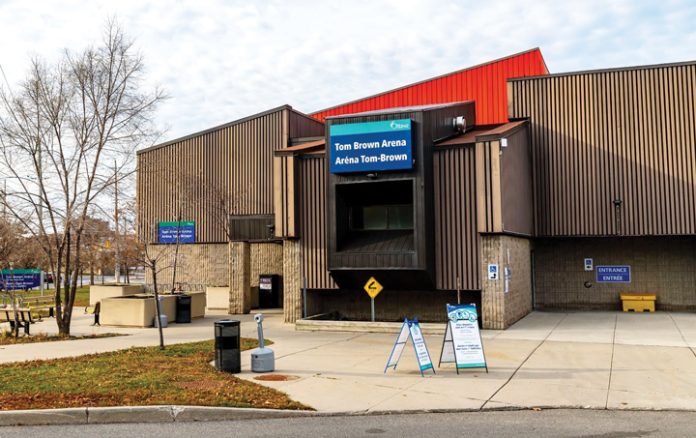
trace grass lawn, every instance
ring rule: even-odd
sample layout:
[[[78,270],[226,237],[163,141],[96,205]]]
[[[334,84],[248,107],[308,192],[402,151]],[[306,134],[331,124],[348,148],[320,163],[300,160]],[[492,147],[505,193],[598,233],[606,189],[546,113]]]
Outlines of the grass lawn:
[[[60,341],[69,340],[90,339],[108,337],[121,336],[120,334],[110,333],[79,336],[73,336],[65,337],[57,335],[49,335],[45,333],[41,333],[28,336],[21,336],[17,338],[13,337],[9,331],[0,331],[0,346],[5,345],[22,344],[43,342]],[[22,329],[20,329],[20,333],[22,333]]]
[[[74,307],[77,308],[81,307],[85,307],[89,305],[89,285],[81,288],[77,287]],[[26,297],[36,297],[41,296],[40,290],[31,290],[26,292],[18,292],[19,295]],[[44,296],[54,297],[55,289],[47,289],[44,292]]]
[[[0,365],[0,410],[110,406],[157,405],[173,404],[186,405],[292,409],[309,409],[303,405],[290,399],[284,393],[237,378],[230,374],[218,371],[208,363],[214,359],[214,340],[168,346],[163,352],[156,347],[134,348],[122,351],[61,359],[37,361]],[[257,347],[257,340],[244,338],[242,344],[244,350]]]

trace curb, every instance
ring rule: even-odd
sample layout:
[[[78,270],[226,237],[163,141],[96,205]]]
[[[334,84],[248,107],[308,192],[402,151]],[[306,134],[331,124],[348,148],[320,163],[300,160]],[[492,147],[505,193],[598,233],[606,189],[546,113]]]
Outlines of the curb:
[[[246,408],[233,408],[166,405],[165,406],[99,407],[0,411],[0,427],[9,426],[68,425],[122,423],[157,423],[180,422],[219,421],[303,417],[319,415],[314,411],[304,411]]]
[[[515,406],[463,409],[423,409],[403,410],[328,412],[243,408],[235,408],[192,406],[166,405],[162,406],[100,407],[0,411],[0,427],[21,426],[71,425],[127,423],[155,423],[225,421],[314,417],[361,416],[384,416],[405,414],[497,412],[504,411],[559,410],[623,411],[654,412],[696,412],[692,409],[670,409],[622,408],[617,409],[585,406],[545,406],[531,407]]]

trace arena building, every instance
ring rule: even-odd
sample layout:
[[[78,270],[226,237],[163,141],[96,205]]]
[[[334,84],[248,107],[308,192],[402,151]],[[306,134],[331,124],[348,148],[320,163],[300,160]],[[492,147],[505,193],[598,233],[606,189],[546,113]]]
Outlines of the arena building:
[[[538,48],[306,115],[287,105],[138,152],[138,212],[140,237],[152,247],[174,253],[163,230],[185,220],[189,231],[181,246],[180,281],[193,288],[223,288],[230,313],[244,313],[259,305],[259,275],[278,274],[283,288],[276,305],[283,306],[286,322],[318,315],[338,319],[367,320],[371,317],[370,299],[362,287],[373,277],[385,288],[374,301],[377,321],[395,321],[415,317],[423,321],[445,320],[445,303],[477,302],[484,328],[505,328],[535,309],[620,309],[619,292],[656,292],[658,309],[695,311],[696,305],[696,62],[550,74]]]

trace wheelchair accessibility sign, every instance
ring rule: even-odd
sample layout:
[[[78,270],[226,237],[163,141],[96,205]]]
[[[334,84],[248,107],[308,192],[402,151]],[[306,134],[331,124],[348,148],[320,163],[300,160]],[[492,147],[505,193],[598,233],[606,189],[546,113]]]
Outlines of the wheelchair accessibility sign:
[[[499,274],[499,269],[498,264],[488,264],[488,279],[491,280],[498,280]]]

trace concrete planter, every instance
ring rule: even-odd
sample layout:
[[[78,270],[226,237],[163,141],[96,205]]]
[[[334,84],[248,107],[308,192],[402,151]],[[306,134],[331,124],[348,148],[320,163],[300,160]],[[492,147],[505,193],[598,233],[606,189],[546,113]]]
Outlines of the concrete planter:
[[[106,284],[104,285],[94,285],[90,286],[90,305],[93,306],[98,302],[106,298],[125,296],[128,296],[143,293],[144,290],[142,285],[119,284]]]
[[[206,286],[206,292],[207,306],[208,310],[229,310],[230,290],[229,286],[218,287]]]
[[[155,314],[155,304],[154,297],[141,295],[106,298],[101,301],[101,308],[100,317],[102,325],[135,327],[147,327],[152,326]]]

